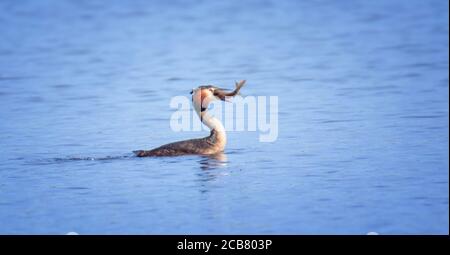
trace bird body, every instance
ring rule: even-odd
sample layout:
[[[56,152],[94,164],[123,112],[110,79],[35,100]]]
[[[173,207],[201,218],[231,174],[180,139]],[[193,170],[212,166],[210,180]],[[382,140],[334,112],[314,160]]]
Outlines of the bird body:
[[[142,150],[134,151],[135,155],[139,157],[164,156],[197,155],[212,155],[223,151],[227,142],[225,129],[222,123],[216,118],[208,113],[208,107],[209,103],[215,100],[220,100],[227,101],[227,97],[232,97],[237,95],[242,87],[245,83],[245,80],[236,83],[236,88],[231,92],[227,92],[224,90],[211,85],[201,86],[192,90],[192,100],[194,108],[202,123],[206,125],[211,130],[209,136],[202,138],[192,139],[166,144],[151,150]]]

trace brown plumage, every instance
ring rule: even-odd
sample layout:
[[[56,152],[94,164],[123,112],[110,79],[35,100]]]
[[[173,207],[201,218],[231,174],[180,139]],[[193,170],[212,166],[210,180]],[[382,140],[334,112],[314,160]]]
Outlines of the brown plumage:
[[[211,130],[210,135],[207,137],[187,140],[170,143],[151,150],[139,150],[134,152],[138,157],[157,156],[176,156],[194,154],[203,154],[207,155],[216,153],[221,151],[216,151],[218,139],[217,138],[217,133],[215,130]]]

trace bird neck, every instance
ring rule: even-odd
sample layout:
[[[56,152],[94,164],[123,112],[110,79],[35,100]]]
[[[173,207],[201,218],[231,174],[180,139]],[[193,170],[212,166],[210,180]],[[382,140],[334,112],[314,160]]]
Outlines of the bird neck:
[[[227,138],[226,139],[226,134],[225,129],[223,125],[220,120],[209,114],[208,110],[206,110],[202,112],[197,111],[202,123],[208,127],[211,131],[210,137],[213,143],[219,147],[223,150],[225,146]]]

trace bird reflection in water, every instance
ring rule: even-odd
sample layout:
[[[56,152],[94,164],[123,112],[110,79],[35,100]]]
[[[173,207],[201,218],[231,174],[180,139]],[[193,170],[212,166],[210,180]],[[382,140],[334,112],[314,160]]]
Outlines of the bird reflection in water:
[[[200,179],[201,182],[210,181],[214,180],[220,176],[226,175],[226,173],[219,170],[226,168],[228,164],[228,160],[226,155],[222,152],[211,155],[206,155],[201,157],[199,161],[201,170],[199,174],[197,175],[201,178]]]
[[[211,155],[207,155],[203,156],[202,157],[199,162],[200,164],[200,168],[203,170],[209,170],[226,167],[228,162],[227,159],[227,155],[222,152]]]

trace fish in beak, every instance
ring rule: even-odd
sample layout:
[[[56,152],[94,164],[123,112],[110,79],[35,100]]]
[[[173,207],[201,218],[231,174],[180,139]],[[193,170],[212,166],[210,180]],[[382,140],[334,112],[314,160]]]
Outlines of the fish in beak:
[[[206,110],[211,102],[215,100],[229,101],[228,98],[238,95],[240,90],[243,86],[245,84],[245,80],[241,80],[240,82],[236,82],[236,86],[234,90],[230,91],[226,89],[219,88],[211,85],[204,85],[197,88],[192,89],[191,93],[192,95],[192,100],[195,108],[202,112]]]
[[[228,97],[233,97],[239,94],[240,89],[243,87],[246,81],[247,80],[241,80],[240,82],[236,82],[235,84],[235,88],[232,92],[226,90],[228,89],[216,88],[214,89],[213,94],[214,96],[223,101],[228,101],[227,98]]]

